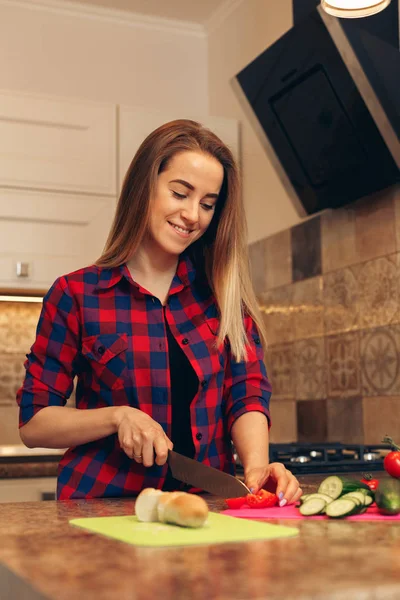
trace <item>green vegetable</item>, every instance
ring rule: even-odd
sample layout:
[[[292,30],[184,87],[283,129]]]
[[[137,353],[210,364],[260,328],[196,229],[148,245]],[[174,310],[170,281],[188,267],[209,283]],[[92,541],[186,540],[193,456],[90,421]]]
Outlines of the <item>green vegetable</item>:
[[[400,513],[400,481],[396,479],[381,480],[378,488],[375,493],[375,499],[379,512],[386,515],[395,515]]]
[[[340,498],[334,501],[327,505],[325,511],[327,515],[332,518],[340,518],[352,515],[352,514],[359,513],[359,505],[357,505],[355,500],[351,499],[349,496],[345,498]]]
[[[343,495],[351,492],[360,491],[360,489],[364,489],[369,492],[370,491],[367,485],[355,480],[348,479],[343,477],[335,476],[330,476],[323,480],[318,489],[318,493],[326,494],[335,500],[336,499]]]
[[[299,509],[300,513],[304,516],[311,516],[323,513],[327,504],[325,500],[321,498],[317,498],[309,498],[301,505]]]

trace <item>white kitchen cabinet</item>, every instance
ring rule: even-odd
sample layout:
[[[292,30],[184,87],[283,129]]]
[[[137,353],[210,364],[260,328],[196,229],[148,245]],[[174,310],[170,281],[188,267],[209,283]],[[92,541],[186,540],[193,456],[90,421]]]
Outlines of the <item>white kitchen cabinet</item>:
[[[57,192],[8,189],[0,189],[0,289],[30,289],[45,290],[61,275],[93,263],[100,255],[107,237],[115,208],[115,197],[57,193]],[[26,276],[17,276],[17,263],[25,264],[28,272]]]
[[[0,186],[5,186],[34,189],[42,189],[116,196],[116,105],[13,92],[0,91]]]
[[[201,123],[216,133],[230,148],[236,159],[239,160],[239,124],[237,120],[228,118],[199,115],[191,114],[188,110],[186,114],[160,111],[148,111],[137,107],[119,106],[119,127],[118,131],[119,143],[119,166],[118,189],[120,189],[125,175],[135,153],[146,136],[159,126],[169,121],[176,119],[185,118],[192,119]]]
[[[30,478],[4,479],[0,480],[0,503],[13,502],[22,502],[48,500],[55,500],[57,481],[57,477],[44,477],[42,478]]]

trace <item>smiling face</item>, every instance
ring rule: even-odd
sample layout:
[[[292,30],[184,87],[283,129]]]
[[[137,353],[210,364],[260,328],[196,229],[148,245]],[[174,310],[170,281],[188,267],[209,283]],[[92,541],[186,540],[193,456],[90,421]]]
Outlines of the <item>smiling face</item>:
[[[204,234],[210,224],[213,217],[218,196],[223,182],[224,172],[221,163],[213,157],[202,152],[186,151],[174,155],[165,168],[158,176],[154,195],[151,199],[151,211],[147,241],[147,251],[155,251],[177,256],[182,253],[185,249]]]

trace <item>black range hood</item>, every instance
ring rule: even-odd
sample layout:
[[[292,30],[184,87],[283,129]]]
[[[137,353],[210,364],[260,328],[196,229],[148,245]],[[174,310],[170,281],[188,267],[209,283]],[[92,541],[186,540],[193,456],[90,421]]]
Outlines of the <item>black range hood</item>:
[[[339,19],[326,14],[316,0],[294,0],[294,27],[256,58],[233,79],[233,86],[264,147],[274,164],[301,215],[313,214],[327,208],[336,208],[400,182],[400,64],[399,41],[399,0],[393,0],[390,6],[380,14],[362,19]]]

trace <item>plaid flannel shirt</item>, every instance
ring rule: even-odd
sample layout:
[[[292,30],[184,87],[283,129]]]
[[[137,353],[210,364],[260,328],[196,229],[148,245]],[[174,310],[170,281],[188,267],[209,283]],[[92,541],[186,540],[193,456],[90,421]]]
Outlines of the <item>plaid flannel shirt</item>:
[[[77,376],[76,408],[85,409],[125,405],[144,411],[160,424],[167,435],[171,436],[171,400],[167,338],[161,302],[133,280],[125,264],[112,269],[91,266],[57,279],[44,298],[35,341],[25,363],[26,376],[16,398],[20,408],[20,426],[24,425],[41,409],[48,406],[64,406],[72,392],[74,377]],[[247,361],[237,362],[232,358],[228,343],[216,346],[219,321],[215,300],[206,281],[198,276],[188,255],[182,255],[170,289],[165,315],[172,333],[189,360],[198,377],[199,383],[198,391],[191,404],[191,422],[196,460],[229,473],[235,473],[229,432],[235,420],[245,412],[260,411],[269,418],[269,401],[271,390],[263,360],[263,351],[253,320],[244,317],[249,343]],[[130,496],[138,493],[145,487],[162,488],[167,470],[167,465],[147,468],[130,459],[120,448],[117,433],[105,438],[68,449],[59,463],[57,493],[57,499]]]

